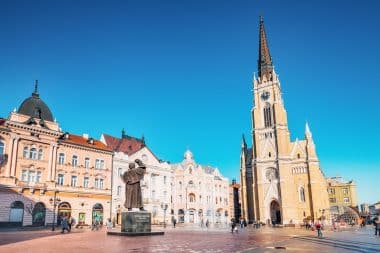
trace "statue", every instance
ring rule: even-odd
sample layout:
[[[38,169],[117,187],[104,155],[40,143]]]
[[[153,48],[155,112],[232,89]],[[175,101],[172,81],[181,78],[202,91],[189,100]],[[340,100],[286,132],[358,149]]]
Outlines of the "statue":
[[[126,185],[125,196],[125,202],[124,206],[130,211],[134,208],[138,208],[142,211],[144,210],[143,207],[142,196],[140,184],[140,180],[142,180],[146,171],[146,167],[141,160],[137,159],[136,158],[135,163],[129,163],[129,170],[124,173],[123,175],[123,179]],[[135,165],[136,162],[138,166],[136,169],[136,164]]]

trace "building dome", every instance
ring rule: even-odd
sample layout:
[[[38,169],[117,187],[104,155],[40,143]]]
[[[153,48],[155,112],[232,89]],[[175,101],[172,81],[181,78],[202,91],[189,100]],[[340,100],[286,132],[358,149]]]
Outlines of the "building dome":
[[[20,106],[17,112],[21,114],[28,115],[28,116],[48,121],[54,121],[53,116],[48,106],[40,99],[39,94],[37,89],[38,85],[38,81],[36,81],[34,93],[33,91],[32,96],[24,100]]]

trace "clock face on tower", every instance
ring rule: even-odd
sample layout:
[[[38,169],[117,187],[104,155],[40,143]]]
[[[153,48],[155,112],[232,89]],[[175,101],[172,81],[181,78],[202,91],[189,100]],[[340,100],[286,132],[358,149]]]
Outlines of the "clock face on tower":
[[[264,102],[265,101],[269,99],[270,95],[271,94],[267,91],[264,91],[263,93],[262,91],[261,98]]]

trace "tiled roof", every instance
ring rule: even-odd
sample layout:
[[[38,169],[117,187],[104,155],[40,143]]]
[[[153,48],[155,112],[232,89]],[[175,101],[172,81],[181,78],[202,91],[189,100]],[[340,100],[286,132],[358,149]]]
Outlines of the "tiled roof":
[[[107,151],[112,151],[112,149],[108,147],[103,143],[101,141],[90,138],[85,138],[82,136],[80,136],[72,134],[68,134],[68,138],[65,138],[66,133],[62,139],[63,144],[64,143],[68,143],[71,144],[84,146],[86,147],[99,149]]]
[[[125,135],[123,138],[119,138],[115,137],[105,134],[103,134],[106,144],[109,148],[117,152],[122,152],[127,154],[130,155],[138,151],[144,147],[145,147],[145,145],[144,140],[133,137]]]

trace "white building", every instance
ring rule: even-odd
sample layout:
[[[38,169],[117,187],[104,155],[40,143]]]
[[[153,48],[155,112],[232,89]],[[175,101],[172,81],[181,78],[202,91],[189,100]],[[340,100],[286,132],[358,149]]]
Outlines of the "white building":
[[[187,150],[184,155],[184,160],[180,163],[172,165],[173,173],[172,197],[173,201],[172,206],[173,210],[172,213],[179,223],[184,223],[205,224],[208,219],[210,224],[215,226],[226,225],[230,219],[228,211],[229,205],[229,189],[228,179],[221,175],[217,168],[213,168],[209,166],[197,165],[190,150]]]
[[[122,179],[123,173],[128,169],[129,163],[139,159],[147,166],[147,172],[141,182],[144,209],[152,213],[152,223],[155,224],[163,223],[165,215],[166,223],[170,222],[171,200],[171,168],[169,164],[158,159],[146,145],[143,138],[139,139],[126,135],[123,130],[122,134],[122,138],[118,138],[104,134],[101,137],[101,141],[114,150],[113,164],[112,195],[112,204],[111,208],[112,212],[112,218],[117,224],[121,224],[121,213],[127,209],[124,207],[125,197],[125,184]],[[164,209],[165,203],[167,207],[166,216]]]

